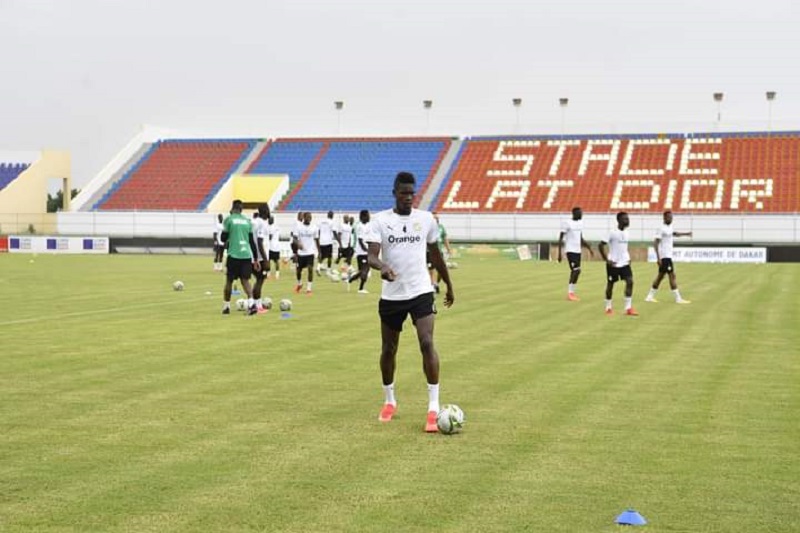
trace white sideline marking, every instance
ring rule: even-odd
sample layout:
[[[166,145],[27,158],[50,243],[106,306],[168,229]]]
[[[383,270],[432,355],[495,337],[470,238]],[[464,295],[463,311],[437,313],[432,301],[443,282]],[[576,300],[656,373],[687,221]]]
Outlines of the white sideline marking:
[[[13,320],[4,322],[0,322],[0,327],[45,321],[60,320],[66,318],[71,318],[125,311],[133,309],[140,309],[178,304],[208,300],[208,296],[188,300],[184,299],[179,301],[169,301],[131,305],[126,306],[78,312],[64,313],[54,316],[42,316],[25,319]]]

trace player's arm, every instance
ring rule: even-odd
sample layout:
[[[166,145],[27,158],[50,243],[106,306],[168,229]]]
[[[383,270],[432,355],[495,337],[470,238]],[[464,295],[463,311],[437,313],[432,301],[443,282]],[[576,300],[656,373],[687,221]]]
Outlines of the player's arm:
[[[316,248],[318,252],[318,258],[321,258],[321,248],[320,243],[319,236],[318,233],[314,240],[316,245]]]
[[[593,258],[594,253],[590,243],[587,241],[581,236],[581,246],[589,251],[591,257],[592,256]]]
[[[693,233],[692,231],[687,231],[689,232],[673,232],[673,235],[676,237],[692,237]]]
[[[565,234],[566,233],[562,230],[559,234],[558,240],[557,251],[557,261],[560,262],[562,261],[562,245]]]
[[[252,261],[254,268],[256,271],[260,270],[260,264],[257,259],[257,244],[252,231],[248,233],[248,238],[252,256]]]
[[[222,231],[220,236],[221,242],[227,246],[229,234],[228,227],[228,220],[227,217],[223,223]]]
[[[268,256],[264,247],[264,240],[263,236],[259,236],[256,240],[257,247],[260,253],[259,256],[263,258],[264,261],[267,261],[268,257]],[[258,256],[253,256],[256,257]]]
[[[661,238],[657,237],[654,240],[654,246],[656,257],[656,262],[659,266],[661,265],[660,248]]]
[[[603,260],[607,263],[609,263],[609,261],[607,253],[607,244],[605,241],[601,241],[598,245],[598,251],[600,254]]]
[[[436,243],[428,243],[428,249],[430,256],[431,264],[435,269],[446,286],[446,292],[444,300],[445,307],[450,307],[454,302],[454,293],[446,263]]]
[[[368,265],[372,268],[381,271],[381,278],[387,281],[394,281],[397,276],[396,274],[390,266],[381,260],[380,255],[381,244],[377,242],[367,242],[368,257],[367,259]],[[359,239],[362,243],[363,247],[363,240]]]

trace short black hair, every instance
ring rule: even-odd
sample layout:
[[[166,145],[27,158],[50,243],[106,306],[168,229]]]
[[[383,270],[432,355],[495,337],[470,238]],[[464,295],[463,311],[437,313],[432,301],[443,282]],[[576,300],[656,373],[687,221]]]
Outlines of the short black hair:
[[[409,172],[402,171],[397,174],[394,183],[394,189],[397,189],[398,185],[402,184],[406,184],[415,185],[416,181],[414,175]]]
[[[664,215],[668,214],[672,214],[673,213],[671,209],[668,209],[664,211],[663,214]]]
[[[260,204],[258,208],[258,212],[261,217],[261,218],[266,219],[270,216],[270,212],[268,204]]]
[[[231,211],[241,212],[243,208],[243,204],[242,200],[236,199],[232,201],[232,206]]]
[[[627,216],[628,214],[628,213],[624,211],[621,211],[617,213],[616,218],[617,222],[620,222],[622,216]]]

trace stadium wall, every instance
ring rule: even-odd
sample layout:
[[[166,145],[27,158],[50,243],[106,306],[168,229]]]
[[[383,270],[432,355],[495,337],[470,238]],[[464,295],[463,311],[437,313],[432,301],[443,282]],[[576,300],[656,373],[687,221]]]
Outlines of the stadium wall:
[[[54,178],[62,180],[65,200],[68,204],[71,187],[71,160],[69,151],[44,150],[36,161],[0,192],[0,231],[6,234],[13,233],[27,233],[31,228],[37,233],[52,233],[57,231],[56,217],[47,214],[48,181]]]
[[[58,233],[64,235],[95,235],[119,237],[141,237],[170,238],[210,236],[214,230],[214,213],[160,212],[132,212],[62,212],[57,214]],[[776,244],[800,244],[800,215],[703,215],[675,214],[675,231],[693,231],[694,237],[684,242],[739,244],[767,243]],[[557,240],[562,222],[568,219],[568,213],[556,215],[478,214],[441,214],[440,218],[452,240],[480,242],[545,242]],[[661,215],[631,213],[631,241],[651,242],[661,222]],[[584,215],[585,239],[595,241],[605,237],[614,226],[614,215],[610,213],[601,215],[594,214]],[[296,213],[275,213],[276,220],[286,236],[296,220]],[[315,212],[314,219],[319,220],[325,214]]]

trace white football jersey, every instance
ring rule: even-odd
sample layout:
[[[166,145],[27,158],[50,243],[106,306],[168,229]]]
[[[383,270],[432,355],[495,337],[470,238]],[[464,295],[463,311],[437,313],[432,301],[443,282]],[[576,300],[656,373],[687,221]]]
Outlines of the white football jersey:
[[[307,256],[317,255],[317,249],[315,240],[318,234],[319,230],[315,224],[312,223],[308,225],[302,224],[295,229],[296,233],[295,235],[298,239],[299,243],[301,246],[298,250],[298,255]]]
[[[655,237],[656,239],[660,239],[659,248],[659,254],[661,258],[672,258],[673,254],[674,233],[671,225],[663,224],[657,231]]]
[[[564,233],[565,253],[581,253],[581,245],[583,226],[583,220],[575,220],[571,219],[562,223],[562,230]]]
[[[366,238],[370,231],[370,223],[365,225],[360,222],[357,222],[353,230],[353,235],[355,250],[355,255],[367,255],[368,249],[361,245],[362,240],[366,247],[367,243]]]
[[[269,247],[269,252],[281,252],[280,241],[280,229],[277,223],[272,223],[274,224],[268,225]]]
[[[319,238],[320,246],[332,245],[334,240],[333,229],[333,220],[325,218],[319,222]]]
[[[609,247],[608,257],[614,267],[622,267],[630,264],[630,257],[628,247],[628,233],[627,229],[623,230],[616,228],[610,231],[609,237],[607,242]]]
[[[262,244],[266,250],[267,244],[266,240],[267,238],[267,222],[260,218],[254,218],[252,221],[252,226],[254,239],[256,239],[256,245],[259,238],[264,241]],[[266,259],[265,257],[262,257],[260,247],[259,249],[258,245],[256,247],[257,256],[257,260],[262,261]]]
[[[216,231],[216,244],[220,245],[224,245],[221,234],[222,234],[223,230],[223,223],[218,220],[217,220],[215,225]]]
[[[353,227],[349,224],[342,223],[338,228],[338,231],[340,235],[341,246],[346,249],[352,247],[352,241]]]
[[[392,282],[384,280],[382,284],[382,300],[410,300],[422,294],[433,292],[426,259],[427,244],[435,244],[438,239],[438,226],[431,212],[413,209],[409,215],[400,215],[390,209],[376,213],[371,224],[371,231],[367,237],[368,242],[380,243],[382,261],[390,266],[397,276]]]

